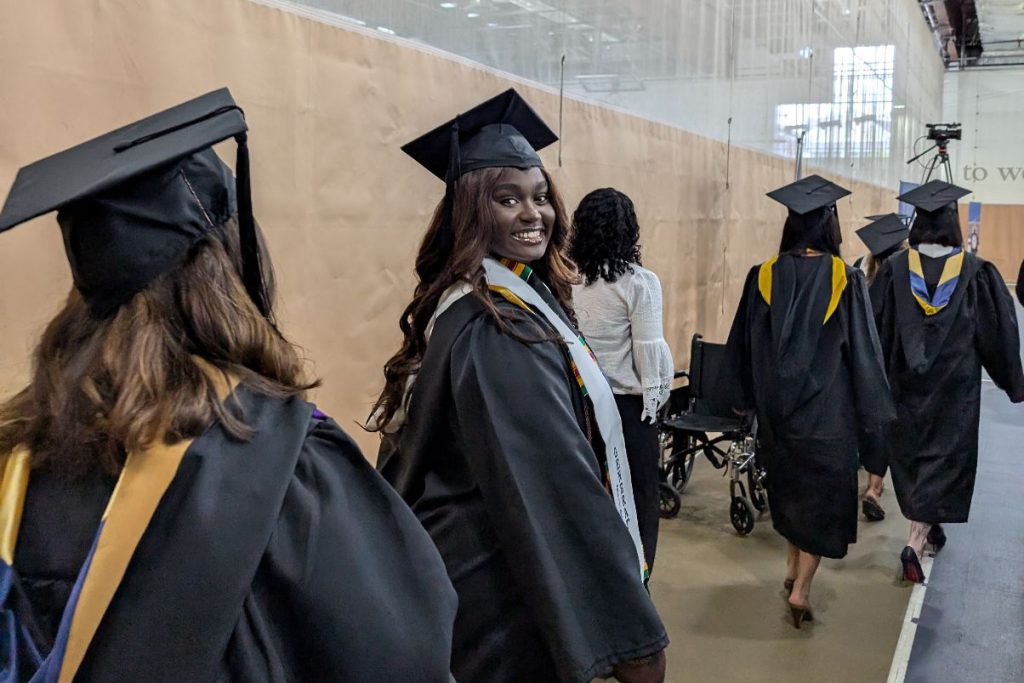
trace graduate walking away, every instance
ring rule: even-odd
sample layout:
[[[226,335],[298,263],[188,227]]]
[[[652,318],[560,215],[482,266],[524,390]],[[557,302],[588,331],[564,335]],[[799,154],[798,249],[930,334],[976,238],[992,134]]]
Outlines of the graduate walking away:
[[[935,180],[899,197],[917,209],[909,237],[910,249],[887,260],[870,290],[898,415],[891,437],[890,469],[901,512],[912,522],[909,538],[900,558],[905,578],[918,583],[925,579],[919,560],[926,542],[941,550],[946,540],[941,524],[968,521],[977,467],[982,367],[1014,403],[1024,401],[1024,376],[1021,365],[1019,332],[1013,299],[994,265],[964,251],[956,201],[971,191]]]
[[[869,217],[873,222],[858,230],[857,234],[869,249],[869,253],[853,264],[862,271],[869,288],[884,261],[907,247],[908,228],[899,215],[891,213],[886,215]],[[888,446],[885,431],[869,428],[860,437],[860,462],[868,473],[868,485],[861,502],[862,515],[869,521],[883,521],[886,513],[881,505],[880,498],[883,492],[884,479],[888,466]]]
[[[5,681],[183,681],[447,681],[455,596],[436,550],[414,516],[335,423],[300,397],[315,384],[303,378],[300,358],[274,325],[269,259],[262,252],[250,204],[245,120],[226,88],[193,100],[21,169],[0,216],[0,232],[56,208],[75,285],[62,311],[49,323],[34,354],[30,385],[0,406],[0,541]],[[239,141],[238,183],[210,145],[234,137]]]
[[[656,274],[640,265],[639,227],[633,203],[628,196],[612,188],[603,188],[586,195],[573,215],[572,240],[569,253],[585,281],[573,288],[574,302],[581,330],[609,381],[621,416],[640,533],[648,567],[653,570],[660,514],[659,485],[659,463],[661,451],[656,423],[658,409],[669,399],[674,371],[671,351],[663,336],[661,284]]]
[[[839,259],[840,231],[835,202],[850,192],[820,177],[811,176],[768,194],[789,208],[778,256],[750,269],[727,345],[731,371],[739,373],[738,386],[742,395],[733,404],[738,408],[757,411],[759,455],[767,472],[767,489],[774,528],[790,543],[784,585],[794,626],[814,620],[810,600],[811,583],[822,556],[841,559],[856,539],[858,486],[858,436],[865,428],[890,422],[894,415],[863,275]]]
[[[402,148],[447,185],[446,195],[435,212],[415,262],[419,283],[401,319],[403,345],[385,366],[386,385],[370,423],[384,432],[379,466],[416,513],[439,548],[459,597],[451,670],[458,682],[585,682],[612,674],[622,681],[657,682],[664,679],[666,632],[644,587],[642,553],[623,438],[613,394],[572,321],[571,285],[576,276],[562,254],[569,233],[563,205],[536,151],[557,139],[526,102],[510,89]]]

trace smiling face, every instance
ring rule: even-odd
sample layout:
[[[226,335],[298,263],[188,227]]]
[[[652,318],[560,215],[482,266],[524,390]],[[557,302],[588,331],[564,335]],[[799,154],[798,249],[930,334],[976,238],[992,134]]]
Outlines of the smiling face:
[[[499,256],[525,263],[531,263],[540,259],[545,255],[556,219],[556,210],[550,200],[548,182],[541,168],[526,169],[506,168],[491,193],[490,200],[495,222],[495,231],[490,249]]]

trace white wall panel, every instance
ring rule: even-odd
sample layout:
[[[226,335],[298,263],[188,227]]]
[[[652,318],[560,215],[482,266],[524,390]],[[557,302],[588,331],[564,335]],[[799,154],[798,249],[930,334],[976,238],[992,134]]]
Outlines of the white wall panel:
[[[946,75],[946,117],[963,123],[962,141],[950,143],[950,153],[957,181],[974,190],[971,199],[990,204],[1024,204],[1024,67],[953,72]]]

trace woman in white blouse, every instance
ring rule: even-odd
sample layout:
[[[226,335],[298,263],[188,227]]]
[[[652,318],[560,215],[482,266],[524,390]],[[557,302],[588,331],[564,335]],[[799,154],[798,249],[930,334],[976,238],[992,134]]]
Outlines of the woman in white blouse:
[[[655,413],[668,400],[673,374],[673,363],[670,349],[663,336],[661,286],[657,276],[640,265],[639,228],[633,203],[628,196],[614,189],[606,188],[592,191],[581,202],[573,215],[573,233],[569,251],[583,278],[583,283],[574,287],[574,302],[580,328],[609,380],[621,414],[641,537],[648,566],[653,569],[659,519],[659,446]]]

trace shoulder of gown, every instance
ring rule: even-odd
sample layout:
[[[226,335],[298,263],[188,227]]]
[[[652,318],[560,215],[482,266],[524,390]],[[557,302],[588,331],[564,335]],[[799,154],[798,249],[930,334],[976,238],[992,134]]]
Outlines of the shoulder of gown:
[[[758,295],[758,278],[762,263],[758,263],[751,266],[745,278],[726,344],[724,367],[720,369],[719,385],[727,388],[728,398],[724,400],[732,410],[739,411],[751,410],[754,406],[753,369],[751,359],[750,336],[750,307],[752,299]]]
[[[354,442],[330,419],[313,419],[304,441],[275,528],[232,637],[225,663],[232,680],[330,680],[448,682],[456,597],[442,561],[429,536],[399,496],[365,460]]]

